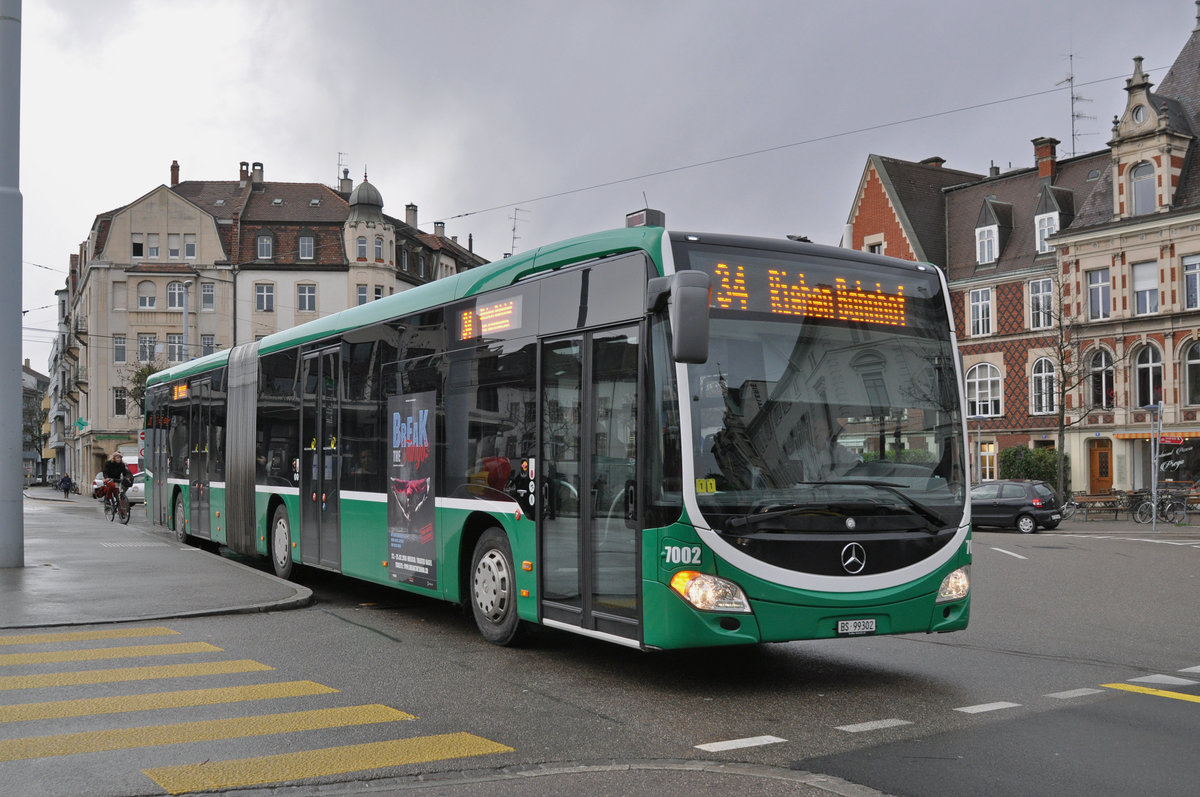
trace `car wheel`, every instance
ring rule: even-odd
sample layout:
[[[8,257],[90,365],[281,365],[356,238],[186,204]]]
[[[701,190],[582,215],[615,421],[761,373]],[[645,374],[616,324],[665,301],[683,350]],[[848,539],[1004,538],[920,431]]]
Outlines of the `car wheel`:
[[[518,637],[520,626],[516,605],[515,571],[510,545],[506,534],[502,529],[493,527],[486,531],[475,546],[472,562],[471,605],[475,621],[483,637],[491,643],[504,646],[512,644]]]
[[[1031,534],[1036,532],[1037,528],[1037,524],[1033,517],[1027,514],[1022,514],[1017,519],[1016,526],[1018,531],[1023,534]]]

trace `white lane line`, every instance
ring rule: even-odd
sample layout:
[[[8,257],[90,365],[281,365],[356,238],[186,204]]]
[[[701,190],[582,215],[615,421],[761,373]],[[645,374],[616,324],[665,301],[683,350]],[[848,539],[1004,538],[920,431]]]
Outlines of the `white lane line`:
[[[992,703],[982,704],[971,706],[956,708],[955,711],[972,714],[1000,710],[1010,708],[1020,707],[1021,704],[1006,702],[994,702]]]
[[[1179,672],[1194,673],[1200,673],[1200,666],[1195,666],[1193,667],[1186,668],[1179,670]]]
[[[1174,685],[1179,686],[1194,685],[1198,681],[1167,675],[1150,675],[1150,676],[1128,679],[1129,682],[1138,683],[1148,683],[1164,685]]]
[[[1105,690],[1088,688],[1077,689],[1044,695],[1047,697],[1057,699],[1071,699],[1096,694],[1104,693]]]
[[[1027,559],[1027,557],[1008,551],[1004,549],[992,547],[992,550],[1003,553],[1018,559],[1025,560]]]
[[[842,726],[837,726],[835,729],[851,733],[857,733],[884,729],[912,724],[911,722],[896,718],[880,720]]]
[[[784,742],[788,740],[773,736],[766,735],[697,745],[694,748],[710,752],[717,752]]]

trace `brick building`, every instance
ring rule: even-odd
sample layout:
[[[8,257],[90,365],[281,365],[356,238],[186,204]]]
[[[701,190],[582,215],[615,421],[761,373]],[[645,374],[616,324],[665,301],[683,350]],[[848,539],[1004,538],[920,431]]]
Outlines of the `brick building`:
[[[1200,91],[1200,21],[1156,89],[1137,57],[1106,148],[1060,161],[1055,138],[1034,138],[1030,166],[981,174],[949,170],[939,157],[913,162],[873,155],[869,157],[850,212],[843,245],[936,263],[948,274],[964,368],[972,455],[983,478],[995,478],[997,451],[1013,446],[1057,446],[1060,412],[1067,426],[1062,442],[1072,461],[1072,488],[1091,491],[1147,488],[1155,471],[1164,480],[1192,481],[1200,476],[1200,393]],[[1151,464],[1148,439],[1154,406],[1162,401],[1164,448],[1158,467]]]

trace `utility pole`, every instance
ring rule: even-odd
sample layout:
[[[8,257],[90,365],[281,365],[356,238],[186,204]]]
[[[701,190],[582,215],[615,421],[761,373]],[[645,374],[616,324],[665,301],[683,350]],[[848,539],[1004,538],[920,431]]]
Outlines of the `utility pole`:
[[[0,106],[4,111],[0,116],[0,276],[6,289],[0,292],[0,460],[13,469],[0,483],[5,486],[0,491],[0,568],[24,567],[23,493],[14,489],[21,479],[19,471],[22,453],[22,353],[21,346],[22,304],[23,208],[19,186],[21,25],[22,9],[20,0],[0,0]]]

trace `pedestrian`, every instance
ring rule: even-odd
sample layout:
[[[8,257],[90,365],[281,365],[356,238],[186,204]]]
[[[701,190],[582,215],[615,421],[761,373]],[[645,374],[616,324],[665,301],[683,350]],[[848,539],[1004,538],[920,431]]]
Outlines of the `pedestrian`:
[[[72,481],[68,473],[64,473],[58,483],[58,487],[62,490],[65,498],[69,498],[72,485]]]

